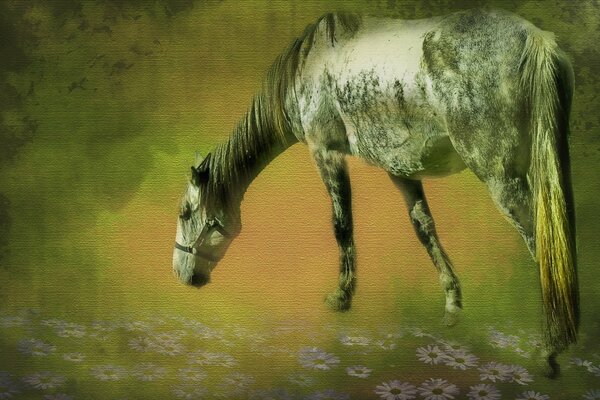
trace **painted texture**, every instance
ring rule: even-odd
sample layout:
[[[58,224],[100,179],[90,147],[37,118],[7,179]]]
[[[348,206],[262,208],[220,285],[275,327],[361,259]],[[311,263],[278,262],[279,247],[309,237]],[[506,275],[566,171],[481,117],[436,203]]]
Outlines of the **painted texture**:
[[[198,386],[218,394],[232,371],[253,376],[248,390],[286,387],[299,398],[330,389],[351,394],[353,398],[376,398],[375,387],[396,378],[419,386],[429,378],[444,378],[458,386],[463,397],[481,380],[475,366],[464,371],[442,364],[430,365],[418,360],[415,350],[435,341],[415,335],[414,327],[471,345],[479,368],[492,361],[525,366],[535,377],[527,387],[514,382],[493,383],[507,399],[531,389],[558,398],[581,398],[589,390],[598,389],[599,291],[595,260],[600,254],[597,244],[600,145],[597,100],[600,53],[597,49],[599,10],[596,2],[485,2],[514,11],[546,30],[553,31],[574,64],[576,82],[572,118],[572,157],[578,228],[582,315],[581,342],[562,358],[563,379],[548,382],[536,371],[536,362],[514,351],[527,345],[529,334],[538,332],[541,307],[537,272],[519,235],[497,212],[482,184],[469,172],[425,183],[438,232],[462,282],[465,310],[459,325],[447,331],[441,322],[443,299],[434,267],[415,235],[399,193],[382,171],[350,159],[359,282],[352,312],[341,315],[328,312],[322,299],[337,283],[337,250],[331,226],[329,199],[303,144],[294,146],[268,166],[247,192],[242,208],[243,231],[213,275],[213,282],[199,291],[181,286],[171,275],[170,260],[179,198],[197,148],[206,153],[233,130],[272,61],[307,25],[326,12],[339,9],[410,18],[440,15],[484,2],[273,2],[161,2],[151,5],[133,2],[2,3],[2,56],[0,193],[1,257],[1,371],[9,372],[21,387],[15,398],[38,398],[47,393],[63,393],[80,398],[125,398],[178,397],[173,388],[183,382],[177,371],[192,364],[207,374]],[[135,351],[130,342],[153,333],[187,329],[184,356]],[[187,354],[200,351],[229,354],[238,361],[235,368],[195,364]],[[20,378],[46,370],[66,378],[56,389],[36,390]],[[134,371],[144,361],[166,369],[164,377],[142,387]],[[305,367],[320,354],[302,349],[314,346],[338,358],[327,371]],[[110,364],[124,368],[127,376],[112,383],[98,380],[98,368]],[[138,335],[129,323],[158,315],[168,322],[162,326],[155,322]],[[46,356],[27,355],[34,338],[57,347]],[[373,370],[366,380],[348,375],[345,368],[361,363]],[[52,317],[86,327],[83,336],[75,325],[68,334],[58,334],[65,324],[42,323]],[[224,341],[209,339],[211,331],[192,330],[191,318],[220,333]],[[99,335],[96,320],[120,321],[120,326]],[[63,359],[64,352],[86,354],[86,361],[75,365]],[[311,385],[304,387],[288,383],[291,376],[304,377]],[[397,346],[384,353],[375,342],[387,339]],[[588,365],[567,367],[571,356],[589,361]],[[290,324],[294,333],[278,336],[271,334]],[[520,343],[499,333],[517,335]],[[344,344],[362,341],[366,346]]]

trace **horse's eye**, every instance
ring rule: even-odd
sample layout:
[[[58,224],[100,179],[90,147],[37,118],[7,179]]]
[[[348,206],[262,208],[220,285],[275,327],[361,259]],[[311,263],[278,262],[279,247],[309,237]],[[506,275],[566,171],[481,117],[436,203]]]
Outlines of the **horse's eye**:
[[[187,201],[184,206],[183,204],[181,211],[180,212],[180,218],[184,220],[189,220],[191,216],[191,208],[189,203]]]

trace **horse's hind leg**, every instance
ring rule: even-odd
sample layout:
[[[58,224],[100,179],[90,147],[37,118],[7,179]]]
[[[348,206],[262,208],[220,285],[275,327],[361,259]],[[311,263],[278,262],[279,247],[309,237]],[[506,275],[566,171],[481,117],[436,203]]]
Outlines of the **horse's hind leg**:
[[[533,195],[528,178],[528,161],[530,144],[526,142],[527,136],[514,134],[520,130],[506,121],[503,125],[508,128],[499,132],[509,132],[502,135],[495,135],[504,139],[493,142],[494,146],[485,147],[485,144],[493,143],[488,138],[494,136],[478,130],[474,126],[469,129],[450,129],[453,138],[455,147],[467,165],[487,186],[493,200],[498,209],[513,225],[521,235],[525,242],[534,261],[536,261],[536,251]],[[544,360],[545,375],[549,377],[556,377],[559,373],[559,365],[556,358],[561,349],[555,346],[545,338],[545,348],[542,356]],[[469,152],[469,148],[476,148],[475,143],[480,144],[477,152]],[[468,136],[460,132],[472,132]],[[495,126],[503,126],[499,121]]]
[[[445,293],[446,300],[445,307],[445,323],[450,326],[455,324],[457,320],[457,315],[462,307],[462,299],[460,285],[458,278],[454,272],[449,258],[442,246],[436,232],[434,221],[428,206],[421,181],[410,180],[395,176],[390,175],[393,181],[403,194],[407,205],[411,221],[419,239],[426,249],[435,266],[439,273],[440,282]]]
[[[355,251],[353,239],[353,226],[351,204],[351,190],[350,181],[344,156],[340,152],[318,148],[312,148],[311,153],[315,161],[332,201],[334,233],[340,252],[340,267],[338,288],[327,296],[326,302],[330,308],[336,311],[345,311],[350,308],[352,296],[355,289]]]
[[[491,196],[497,207],[501,212],[513,225],[522,236],[534,261],[536,260],[535,239],[532,205],[532,194],[525,176],[516,176],[519,174],[506,175],[501,173],[501,176],[489,177],[485,180]],[[558,376],[560,372],[560,367],[557,361],[558,351],[551,346],[547,346],[542,351],[541,356],[544,361],[544,373],[547,377],[554,378]]]

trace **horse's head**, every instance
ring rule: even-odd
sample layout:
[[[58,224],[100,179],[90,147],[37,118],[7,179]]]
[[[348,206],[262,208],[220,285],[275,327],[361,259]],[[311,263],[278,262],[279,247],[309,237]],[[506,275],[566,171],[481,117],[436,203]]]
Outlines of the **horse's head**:
[[[208,189],[210,169],[210,154],[202,161],[197,153],[196,163],[197,167],[191,167],[192,175],[182,198],[178,220],[175,246],[173,254],[173,269],[175,274],[181,282],[198,287],[205,285],[210,281],[210,274],[225,253],[229,245],[238,234],[240,230],[239,210],[232,210],[214,201],[208,201],[206,197],[212,195]]]

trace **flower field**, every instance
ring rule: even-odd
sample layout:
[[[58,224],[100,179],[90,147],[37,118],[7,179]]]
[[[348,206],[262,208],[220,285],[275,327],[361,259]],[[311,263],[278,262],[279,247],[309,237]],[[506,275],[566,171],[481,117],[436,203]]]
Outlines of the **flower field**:
[[[249,329],[241,325],[221,322],[215,318],[204,321],[173,316],[95,321],[69,321],[27,310],[18,315],[1,315],[0,320],[3,360],[0,376],[0,399],[179,399],[298,399],[317,400],[334,399],[435,400],[458,399],[494,400],[500,399],[539,400],[569,398],[600,399],[600,354],[589,353],[578,357],[564,357],[561,378],[552,382],[540,374],[539,350],[542,343],[538,334],[522,330],[510,331],[489,326],[476,333],[485,343],[455,339],[452,330],[428,331],[417,326],[392,327],[385,325],[368,329],[353,329],[331,323],[319,327],[307,325],[304,321],[280,321],[266,328]],[[556,387],[572,379],[586,382],[577,393],[556,393]]]

